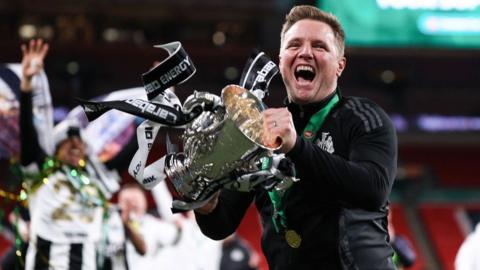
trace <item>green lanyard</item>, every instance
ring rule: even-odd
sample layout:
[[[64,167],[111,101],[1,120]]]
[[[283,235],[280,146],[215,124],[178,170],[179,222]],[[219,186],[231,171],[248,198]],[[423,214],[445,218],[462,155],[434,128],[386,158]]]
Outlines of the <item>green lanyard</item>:
[[[333,107],[338,103],[339,99],[339,98],[338,94],[335,94],[333,98],[319,111],[312,116],[307,124],[301,137],[309,141],[313,141],[317,136],[316,135],[319,130],[323,124],[326,118],[330,112]]]
[[[328,115],[334,106],[339,102],[339,97],[336,93],[331,100],[320,110],[311,117],[305,128],[301,137],[311,142],[315,140],[318,132],[325,121]],[[274,212],[272,218],[275,229],[277,233],[288,231],[287,228],[287,219],[285,214],[284,199],[288,193],[289,190],[279,191],[272,189],[268,193],[273,206]]]

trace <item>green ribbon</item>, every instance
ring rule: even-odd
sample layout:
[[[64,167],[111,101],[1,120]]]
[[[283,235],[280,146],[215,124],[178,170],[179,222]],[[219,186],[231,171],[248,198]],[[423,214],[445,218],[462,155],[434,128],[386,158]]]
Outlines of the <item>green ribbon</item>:
[[[317,137],[317,133],[323,124],[326,118],[330,112],[333,107],[337,104],[339,100],[339,97],[336,93],[329,102],[320,110],[311,117],[305,128],[301,137],[309,141],[313,141]],[[305,134],[311,134],[311,136],[305,137]]]
[[[332,109],[340,100],[338,94],[335,94],[325,106],[311,117],[309,121],[304,129],[303,134],[300,134],[302,138],[313,142],[316,138],[318,132],[325,121],[328,115]],[[288,195],[290,188],[285,191],[279,191],[272,189],[268,193],[273,206],[274,212],[272,218],[275,229],[278,234],[282,231],[286,231],[287,227],[287,221],[284,204],[284,198]],[[263,160],[262,164],[262,168],[268,167]],[[310,135],[306,137],[305,134]]]

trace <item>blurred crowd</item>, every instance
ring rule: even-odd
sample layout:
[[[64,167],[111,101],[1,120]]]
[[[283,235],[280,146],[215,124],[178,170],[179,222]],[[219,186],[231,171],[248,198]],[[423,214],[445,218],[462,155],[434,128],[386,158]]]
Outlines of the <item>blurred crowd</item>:
[[[1,257],[1,269],[162,269],[223,270],[258,269],[260,260],[258,255],[243,238],[235,234],[222,241],[211,240],[201,233],[191,212],[172,214],[171,208],[172,194],[164,181],[148,193],[129,178],[120,176],[126,169],[136,147],[136,139],[131,129],[125,128],[129,134],[120,147],[114,147],[117,151],[106,160],[99,151],[92,151],[92,147],[100,138],[90,138],[78,120],[67,119],[54,126],[53,122],[48,81],[44,77],[44,62],[50,47],[41,40],[32,40],[21,46],[22,56],[21,65],[6,65],[1,67],[0,96],[1,121],[8,124],[9,129],[1,128],[2,164],[1,173],[7,177],[0,188],[1,201],[5,204],[1,213],[5,218],[5,225],[0,230],[11,246]],[[153,198],[153,206],[148,198]]]

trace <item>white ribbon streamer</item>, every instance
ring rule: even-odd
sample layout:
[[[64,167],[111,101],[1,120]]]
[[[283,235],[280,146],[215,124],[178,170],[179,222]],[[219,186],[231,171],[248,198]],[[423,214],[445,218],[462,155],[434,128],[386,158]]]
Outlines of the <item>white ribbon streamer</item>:
[[[160,182],[164,180],[166,177],[164,170],[165,156],[146,166],[147,160],[156,137],[160,129],[164,125],[148,120],[146,120],[137,127],[137,131],[136,133],[139,147],[132,160],[129,166],[128,171],[131,176],[146,189],[151,189]],[[152,101],[168,106],[181,108],[181,104],[179,100],[172,90],[168,89],[163,93],[157,96]],[[184,128],[182,126],[178,128]]]

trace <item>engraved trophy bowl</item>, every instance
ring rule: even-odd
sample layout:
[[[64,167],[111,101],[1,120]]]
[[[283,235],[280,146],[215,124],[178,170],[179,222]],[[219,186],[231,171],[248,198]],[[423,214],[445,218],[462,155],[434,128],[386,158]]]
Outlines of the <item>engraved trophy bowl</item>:
[[[268,151],[272,151],[278,149],[281,143],[277,141],[273,144],[267,144],[267,135],[263,125],[263,119],[261,115],[263,108],[263,104],[249,91],[237,85],[228,85],[222,91],[222,100],[226,110],[225,117],[222,124],[222,128],[217,137],[211,151],[203,155],[197,155],[192,165],[199,171],[205,171],[202,175],[210,179],[217,179],[228,173],[239,165],[248,161],[243,159],[252,153],[263,150]]]
[[[221,97],[225,110],[217,111],[214,115],[210,112],[201,115],[188,126],[184,134],[184,153],[177,153],[175,158],[169,161],[165,171],[172,181],[177,191],[186,199],[195,200],[207,196],[217,190],[221,184],[209,185],[218,180],[227,178],[234,169],[244,169],[248,171],[253,162],[281,147],[281,139],[272,137],[264,125],[261,113],[264,109],[263,103],[249,91],[237,85],[229,85],[222,89]]]

